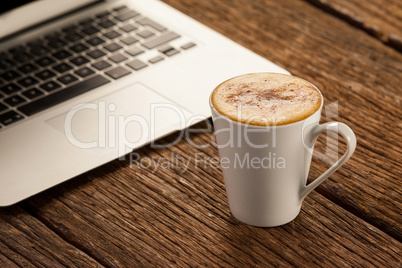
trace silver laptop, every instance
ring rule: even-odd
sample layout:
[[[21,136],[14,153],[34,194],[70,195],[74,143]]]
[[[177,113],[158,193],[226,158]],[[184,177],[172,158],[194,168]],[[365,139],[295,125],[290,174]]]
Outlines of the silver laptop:
[[[1,153],[0,170],[0,206],[10,205],[112,160],[123,157],[133,150],[174,132],[204,120],[210,116],[208,101],[210,92],[221,82],[236,75],[253,72],[289,72],[231,41],[160,1],[150,0],[101,1],[73,0],[66,1],[50,0],[35,1],[19,0],[2,3],[0,9],[0,144]]]

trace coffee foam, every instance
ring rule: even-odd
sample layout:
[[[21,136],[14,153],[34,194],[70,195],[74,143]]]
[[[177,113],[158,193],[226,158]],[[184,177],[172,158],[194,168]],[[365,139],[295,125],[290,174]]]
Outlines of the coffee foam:
[[[235,121],[247,124],[262,126],[283,125],[292,123],[303,120],[313,114],[320,108],[322,100],[321,93],[310,83],[300,78],[288,75],[269,73],[255,73],[235,77],[224,82],[217,87],[212,94],[211,100],[214,108],[220,113]]]

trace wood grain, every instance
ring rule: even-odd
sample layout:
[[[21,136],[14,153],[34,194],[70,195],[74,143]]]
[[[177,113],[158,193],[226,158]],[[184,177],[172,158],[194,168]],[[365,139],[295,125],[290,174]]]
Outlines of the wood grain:
[[[168,266],[185,267],[192,266],[247,267],[346,267],[400,267],[402,262],[401,251],[402,228],[400,218],[401,212],[402,140],[400,75],[402,70],[402,54],[360,30],[304,1],[230,0],[164,0],[164,1],[239,43],[317,85],[323,92],[326,104],[331,104],[332,109],[323,110],[322,122],[339,120],[352,127],[358,138],[358,148],[351,160],[306,199],[299,216],[292,223],[276,228],[256,228],[242,224],[232,217],[228,208],[222,175],[216,161],[217,152],[211,132],[192,134],[190,140],[182,140],[175,146],[159,149],[148,146],[134,152],[140,157],[134,162],[114,161],[33,197],[15,206],[0,209],[0,266],[48,267],[69,266],[143,267]],[[319,137],[316,148],[321,160],[314,160],[310,173],[310,181],[326,170],[330,156],[324,155],[327,149],[340,147],[339,154],[345,150],[345,144],[330,135]],[[160,160],[166,164],[157,170],[152,160]],[[159,142],[166,143],[175,139],[175,133]],[[197,149],[194,144],[206,146]],[[197,128],[207,127],[201,124]]]
[[[401,91],[402,55],[361,31],[303,1],[270,1],[258,0],[250,2],[243,0],[211,2],[213,1],[165,0],[171,5],[248,48],[318,86],[325,97],[325,105],[332,104],[337,106],[337,115],[330,118],[322,117],[322,121],[340,121],[346,123],[355,131],[358,141],[357,150],[348,163],[317,189],[320,193],[398,239],[402,242],[402,225],[400,218],[402,211],[402,202],[401,187],[402,167],[400,163],[402,156]],[[321,163],[314,162],[310,174],[310,180],[324,172],[327,167]],[[320,139],[317,145],[318,149],[327,147],[324,139]],[[240,23],[238,18],[249,18]]]
[[[386,44],[402,52],[402,1],[388,1],[376,0],[370,1],[348,0],[307,0],[307,1],[320,8],[342,19],[376,37]]]
[[[92,258],[77,248],[68,243],[62,239],[55,233],[42,223],[28,214],[22,209],[17,206],[0,209],[0,267],[51,267],[82,266],[102,267]]]
[[[398,265],[402,260],[399,254],[401,243],[315,192],[306,200],[301,213],[292,223],[278,228],[257,228],[242,224],[232,217],[228,208],[221,172],[217,166],[210,164],[210,158],[216,157],[216,149],[213,145],[202,149],[196,149],[183,139],[176,146],[155,150],[149,146],[135,152],[134,161],[131,166],[129,161],[116,161],[81,176],[46,193],[30,199],[26,203],[36,216],[53,229],[67,241],[80,247],[99,262],[108,267],[147,266],[167,266],[192,267],[196,266],[245,267],[252,266],[275,267],[279,266],[316,267],[322,266],[341,267],[346,265],[363,266],[371,266]],[[210,134],[198,134],[191,137],[193,143],[204,144],[205,139],[212,139]],[[166,161],[164,166],[154,170],[156,161]],[[174,140],[175,136],[169,136],[165,141]],[[190,169],[184,169],[188,160]]]

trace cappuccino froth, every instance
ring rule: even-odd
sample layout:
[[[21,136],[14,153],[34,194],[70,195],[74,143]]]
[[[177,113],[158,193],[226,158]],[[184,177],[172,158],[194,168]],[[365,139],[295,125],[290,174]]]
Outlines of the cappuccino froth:
[[[232,120],[247,124],[262,126],[283,125],[300,121],[315,113],[321,107],[322,98],[321,94],[315,86],[300,78],[288,75],[269,73],[255,73],[235,77],[224,82],[217,87],[212,94],[211,100],[214,108],[223,115],[228,117]]]

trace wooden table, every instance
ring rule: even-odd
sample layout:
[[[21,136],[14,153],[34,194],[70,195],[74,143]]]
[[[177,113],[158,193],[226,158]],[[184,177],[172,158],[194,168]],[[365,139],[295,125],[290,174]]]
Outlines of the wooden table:
[[[401,181],[402,131],[401,109],[402,91],[402,3],[398,0],[383,1],[379,0],[284,0],[280,1],[256,0],[164,0],[169,4],[264,57],[317,85],[322,91],[327,105],[332,108],[324,111],[322,121],[340,121],[350,125],[358,137],[358,147],[350,161],[306,198],[301,213],[292,223],[276,228],[257,228],[242,224],[232,217],[228,207],[221,171],[216,166],[217,149],[213,144],[211,132],[191,134],[191,142],[210,145],[197,150],[184,139],[172,147],[156,150],[149,147],[136,151],[144,161],[161,158],[172,164],[152,172],[143,166],[117,160],[10,207],[0,209],[0,267],[29,266],[49,267],[68,266],[81,267],[104,266],[108,267],[197,266],[248,267],[286,266],[311,267],[355,266],[402,267]],[[313,161],[309,179],[315,178],[327,168],[325,162],[326,144],[336,141],[336,137],[321,135],[316,150],[322,157]],[[190,160],[189,168],[185,170],[183,159]],[[346,145],[339,141],[340,154]],[[173,134],[160,142],[175,139]],[[198,124],[197,128],[205,128],[207,124]]]

